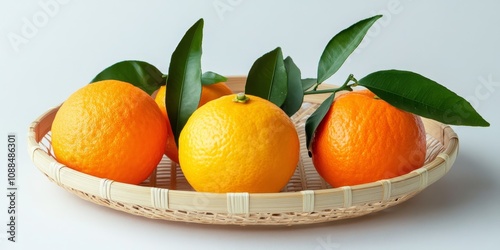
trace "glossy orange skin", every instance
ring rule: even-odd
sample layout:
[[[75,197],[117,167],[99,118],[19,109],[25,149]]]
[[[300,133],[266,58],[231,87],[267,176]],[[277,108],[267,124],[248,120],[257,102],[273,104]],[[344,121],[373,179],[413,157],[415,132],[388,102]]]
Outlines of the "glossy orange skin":
[[[178,154],[178,148],[175,141],[166,109],[165,104],[166,86],[162,86],[158,91],[155,97],[155,101],[160,108],[167,122],[167,140],[165,152],[165,155],[174,162],[179,163]],[[222,96],[232,94],[231,90],[225,83],[222,82],[209,85],[203,85],[202,90],[199,107],[210,101],[218,98]]]
[[[312,160],[319,174],[331,185],[335,187],[355,185],[400,176],[418,168],[424,164],[426,152],[426,137],[424,127],[420,117],[398,109],[378,98],[368,90],[347,93],[337,97],[325,117],[318,127],[314,136],[312,144]]]
[[[148,178],[162,158],[166,143],[166,122],[160,110],[152,98],[144,91],[128,83],[112,80],[106,80],[87,85],[74,93],[64,102],[58,111],[52,124],[51,133],[51,143],[57,160],[72,169],[98,177],[131,184],[139,184]]]
[[[181,168],[186,178],[196,191],[224,193],[224,192],[243,192],[256,193],[279,192],[288,182],[295,170],[299,159],[299,138],[294,125],[290,119],[279,107],[268,101],[252,95],[246,95],[250,99],[243,103],[234,102],[235,95],[228,95],[209,102],[195,111],[189,119],[181,133],[179,140],[179,156]]]

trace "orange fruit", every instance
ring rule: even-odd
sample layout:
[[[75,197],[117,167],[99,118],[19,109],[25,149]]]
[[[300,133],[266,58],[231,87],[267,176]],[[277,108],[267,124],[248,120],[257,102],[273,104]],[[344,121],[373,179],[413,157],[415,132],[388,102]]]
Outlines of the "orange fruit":
[[[398,109],[377,97],[371,92],[367,90],[346,93],[336,98],[325,117],[316,130],[311,147],[313,163],[319,174],[333,187],[361,184],[402,175],[420,167],[424,164],[426,152],[426,139],[424,127],[420,117]]]
[[[72,169],[98,177],[131,184],[138,184],[147,179],[162,158],[166,143],[166,125],[165,120],[154,100],[145,92],[129,83],[113,80],[105,80],[87,85],[75,92],[63,103],[58,111],[52,124],[52,146],[57,160]]]
[[[170,159],[175,162],[179,164],[178,153],[178,148],[176,144],[169,120],[166,110],[165,103],[166,87],[165,85],[160,87],[155,97],[155,101],[160,108],[164,116],[167,121],[167,140],[165,154]],[[207,85],[203,85],[202,88],[201,99],[200,97],[199,107],[210,101],[218,98],[222,96],[232,94],[231,90],[225,83],[221,82],[215,84]]]
[[[213,84],[209,85],[203,85],[202,88],[201,99],[200,97],[199,107],[203,106],[203,105],[212,100],[214,100],[225,95],[229,95],[233,94],[232,90],[223,82]]]
[[[221,97],[208,103],[196,110],[188,120],[179,137],[179,157],[181,169],[187,180],[196,191],[211,192],[248,192],[253,193],[278,192],[286,185],[293,174],[299,159],[299,139],[294,125],[290,119],[279,107],[264,99],[250,95],[239,94]]]

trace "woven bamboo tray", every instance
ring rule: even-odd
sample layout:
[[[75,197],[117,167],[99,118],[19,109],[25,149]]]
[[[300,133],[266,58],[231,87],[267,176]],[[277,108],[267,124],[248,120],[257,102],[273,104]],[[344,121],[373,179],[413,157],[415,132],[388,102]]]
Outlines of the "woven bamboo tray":
[[[306,151],[304,128],[305,120],[328,95],[308,95],[301,110],[292,117],[298,131],[301,142],[301,158],[295,173],[285,188],[279,193],[264,194],[230,193],[223,194],[195,192],[185,179],[178,165],[164,157],[153,174],[144,182],[139,185],[131,185],[91,176],[71,169],[57,162],[53,156],[50,128],[58,108],[52,108],[32,123],[29,129],[28,143],[30,155],[34,165],[52,181],[72,193],[86,200],[111,208],[133,214],[155,219],[211,224],[266,225],[292,225],[318,223],[356,217],[375,212],[398,204],[412,197],[445,175],[450,169],[458,153],[458,137],[450,127],[432,120],[424,119],[427,136],[427,153],[425,166],[402,176],[361,185],[332,188],[318,175]],[[245,77],[230,77],[227,84],[236,92],[244,90]]]

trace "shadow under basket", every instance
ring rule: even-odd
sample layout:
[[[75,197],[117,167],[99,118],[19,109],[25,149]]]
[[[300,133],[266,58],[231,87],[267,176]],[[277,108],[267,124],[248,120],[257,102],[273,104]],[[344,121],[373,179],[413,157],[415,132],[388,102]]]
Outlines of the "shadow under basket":
[[[95,177],[76,171],[57,162],[53,155],[51,144],[51,125],[57,111],[57,107],[49,110],[32,123],[29,129],[28,143],[30,156],[35,166],[52,181],[72,193],[91,202],[125,212],[150,218],[193,223],[235,225],[292,225],[318,223],[357,217],[378,211],[398,204],[412,197],[442,177],[449,171],[457,156],[458,150],[458,136],[449,126],[427,119],[423,119],[427,135],[427,152],[425,165],[407,174],[397,177],[360,185],[332,188],[318,175],[306,150],[304,127],[305,121],[310,115],[328,95],[306,95],[303,107],[292,118],[296,126],[301,143],[300,161],[292,178],[281,192],[264,194],[256,193],[207,193],[194,191],[184,177],[178,165],[164,157],[157,168],[147,180],[139,185],[132,185]],[[243,92],[246,77],[229,77],[227,84],[235,92]]]

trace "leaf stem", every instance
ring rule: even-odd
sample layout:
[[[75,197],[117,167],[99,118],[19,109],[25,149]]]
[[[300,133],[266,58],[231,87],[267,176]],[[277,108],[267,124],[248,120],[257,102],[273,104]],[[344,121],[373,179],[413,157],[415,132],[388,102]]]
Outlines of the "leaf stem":
[[[332,93],[338,91],[339,88],[334,88],[332,89],[315,90],[313,90],[304,92],[304,95],[319,94],[328,93]]]
[[[354,82],[351,86],[354,87],[358,86],[359,84],[358,80],[352,75],[354,74],[350,74],[349,79],[350,77],[350,80]]]
[[[160,83],[160,85],[166,85],[167,79],[168,79],[168,75],[166,74],[162,74],[162,79]]]
[[[337,88],[327,89],[320,90],[316,90],[316,89],[319,84],[317,83],[314,89],[313,90],[304,92],[304,95],[316,94],[329,93],[336,93],[336,92],[345,90],[352,91],[352,87],[355,86],[357,86],[358,82],[356,78],[354,78],[353,74],[350,74],[346,80],[343,85]],[[355,82],[352,84],[348,84],[352,81]]]
[[[312,91],[317,91],[317,89],[321,83],[317,83],[319,82],[315,83],[314,87]]]

